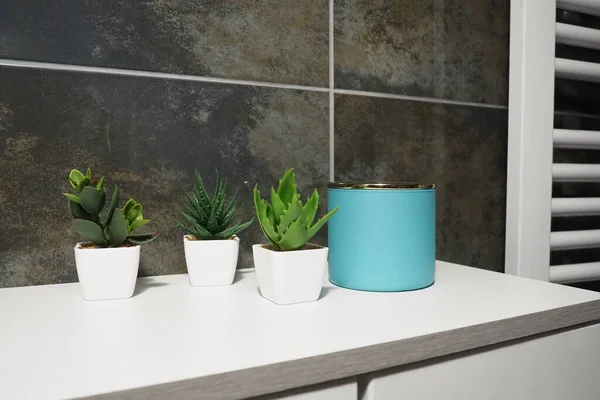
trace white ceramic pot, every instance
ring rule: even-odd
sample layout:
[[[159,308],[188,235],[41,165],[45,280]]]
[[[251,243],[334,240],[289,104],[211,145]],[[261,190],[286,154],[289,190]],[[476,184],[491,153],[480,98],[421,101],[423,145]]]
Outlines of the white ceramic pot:
[[[318,246],[313,249],[290,251],[286,252],[269,250],[265,245],[255,244],[253,248],[254,264],[261,295],[274,303],[283,305],[315,301],[319,298],[323,284],[327,264],[328,248]]]
[[[133,295],[137,277],[140,255],[140,245],[135,246],[112,248],[81,248],[82,243],[78,243],[75,247],[75,257],[78,276],[84,299],[89,300],[107,300],[129,298]]]
[[[192,240],[186,235],[184,238],[184,246],[186,262],[190,283],[193,286],[223,286],[232,284],[235,274],[237,264],[239,248],[239,239],[236,235],[232,239],[222,240]]]

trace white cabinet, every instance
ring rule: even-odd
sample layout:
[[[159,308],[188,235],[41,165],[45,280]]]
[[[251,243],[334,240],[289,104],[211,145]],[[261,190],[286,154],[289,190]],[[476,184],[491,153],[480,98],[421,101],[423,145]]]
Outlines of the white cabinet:
[[[338,382],[332,382],[284,392],[277,394],[268,395],[256,398],[253,400],[356,400],[358,397],[356,379],[340,381]]]
[[[587,400],[600,400],[600,324],[574,330],[541,337],[483,351],[441,360],[437,363],[427,362],[415,367],[406,367],[384,373],[380,372],[370,375],[365,393],[361,400],[392,400],[396,399],[425,400],[437,399],[452,400],[507,400],[564,400],[568,399]]]
[[[262,400],[378,400],[415,399],[600,400],[600,328],[592,327],[545,337],[538,334],[600,321],[600,294],[593,292],[446,263],[436,263],[436,284],[426,290],[400,293],[377,293],[346,290],[326,284],[326,294],[321,301],[290,306],[278,306],[260,297],[254,271],[240,271],[235,285],[217,288],[192,288],[187,274],[142,278],[137,284],[147,289],[128,300],[109,302],[87,302],[82,299],[79,284],[0,289],[0,400],[83,398],[132,400],[137,399],[190,398],[195,400],[240,399],[263,394]],[[509,344],[474,353],[469,350],[499,343]],[[532,341],[509,342],[521,336],[532,337]],[[441,355],[463,352],[447,359]]]

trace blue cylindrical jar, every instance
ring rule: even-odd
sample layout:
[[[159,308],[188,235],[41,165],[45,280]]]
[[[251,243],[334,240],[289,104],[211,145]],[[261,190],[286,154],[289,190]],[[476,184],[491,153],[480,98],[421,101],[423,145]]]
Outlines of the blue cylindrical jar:
[[[340,205],[340,210],[328,221],[329,277],[332,283],[345,288],[370,291],[403,291],[420,289],[433,284],[435,276],[436,230],[435,226],[436,192],[434,184],[404,183],[370,184],[366,183],[330,183],[328,190],[328,205],[329,211]]]

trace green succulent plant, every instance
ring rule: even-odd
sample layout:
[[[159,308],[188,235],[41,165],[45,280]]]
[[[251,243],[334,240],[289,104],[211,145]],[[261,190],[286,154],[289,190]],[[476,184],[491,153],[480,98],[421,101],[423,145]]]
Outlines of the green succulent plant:
[[[236,220],[238,213],[235,196],[229,198],[226,193],[227,185],[227,180],[219,177],[217,172],[216,184],[212,198],[208,193],[200,174],[196,170],[195,174],[197,182],[191,192],[186,192],[186,201],[182,204],[182,208],[180,212],[184,220],[175,220],[176,224],[188,234],[198,239],[205,240],[224,240],[229,238],[245,229],[252,223],[254,219],[244,223],[234,222]]]
[[[85,174],[75,169],[70,172],[69,180],[76,194],[68,193],[63,193],[68,199],[68,205],[70,213],[75,219],[71,224],[83,239],[100,247],[118,247],[124,244],[142,244],[150,242],[158,237],[158,233],[146,233],[136,234],[130,233],[151,221],[143,218],[142,205],[133,199],[129,199],[122,209],[118,209],[119,197],[119,188],[115,184],[106,216],[103,223],[100,215],[106,203],[106,191],[104,185],[104,176],[97,180],[92,179],[92,171],[88,168]]]
[[[294,169],[292,168],[286,171],[279,183],[277,191],[272,187],[270,192],[271,204],[261,198],[257,184],[254,189],[254,203],[258,220],[265,237],[278,249],[284,251],[300,250],[324,225],[339,209],[339,205],[313,224],[318,209],[319,197],[316,189],[303,205],[296,186]]]

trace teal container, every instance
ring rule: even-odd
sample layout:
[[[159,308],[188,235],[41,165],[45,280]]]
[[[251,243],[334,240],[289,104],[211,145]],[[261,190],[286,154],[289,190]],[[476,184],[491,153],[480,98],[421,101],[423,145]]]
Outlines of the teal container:
[[[336,285],[351,289],[382,292],[416,290],[432,285],[435,277],[436,231],[435,225],[436,193],[435,184],[402,183],[370,184],[366,183],[330,183],[328,190],[328,210],[340,206],[340,210],[328,221],[329,271],[329,280]]]

